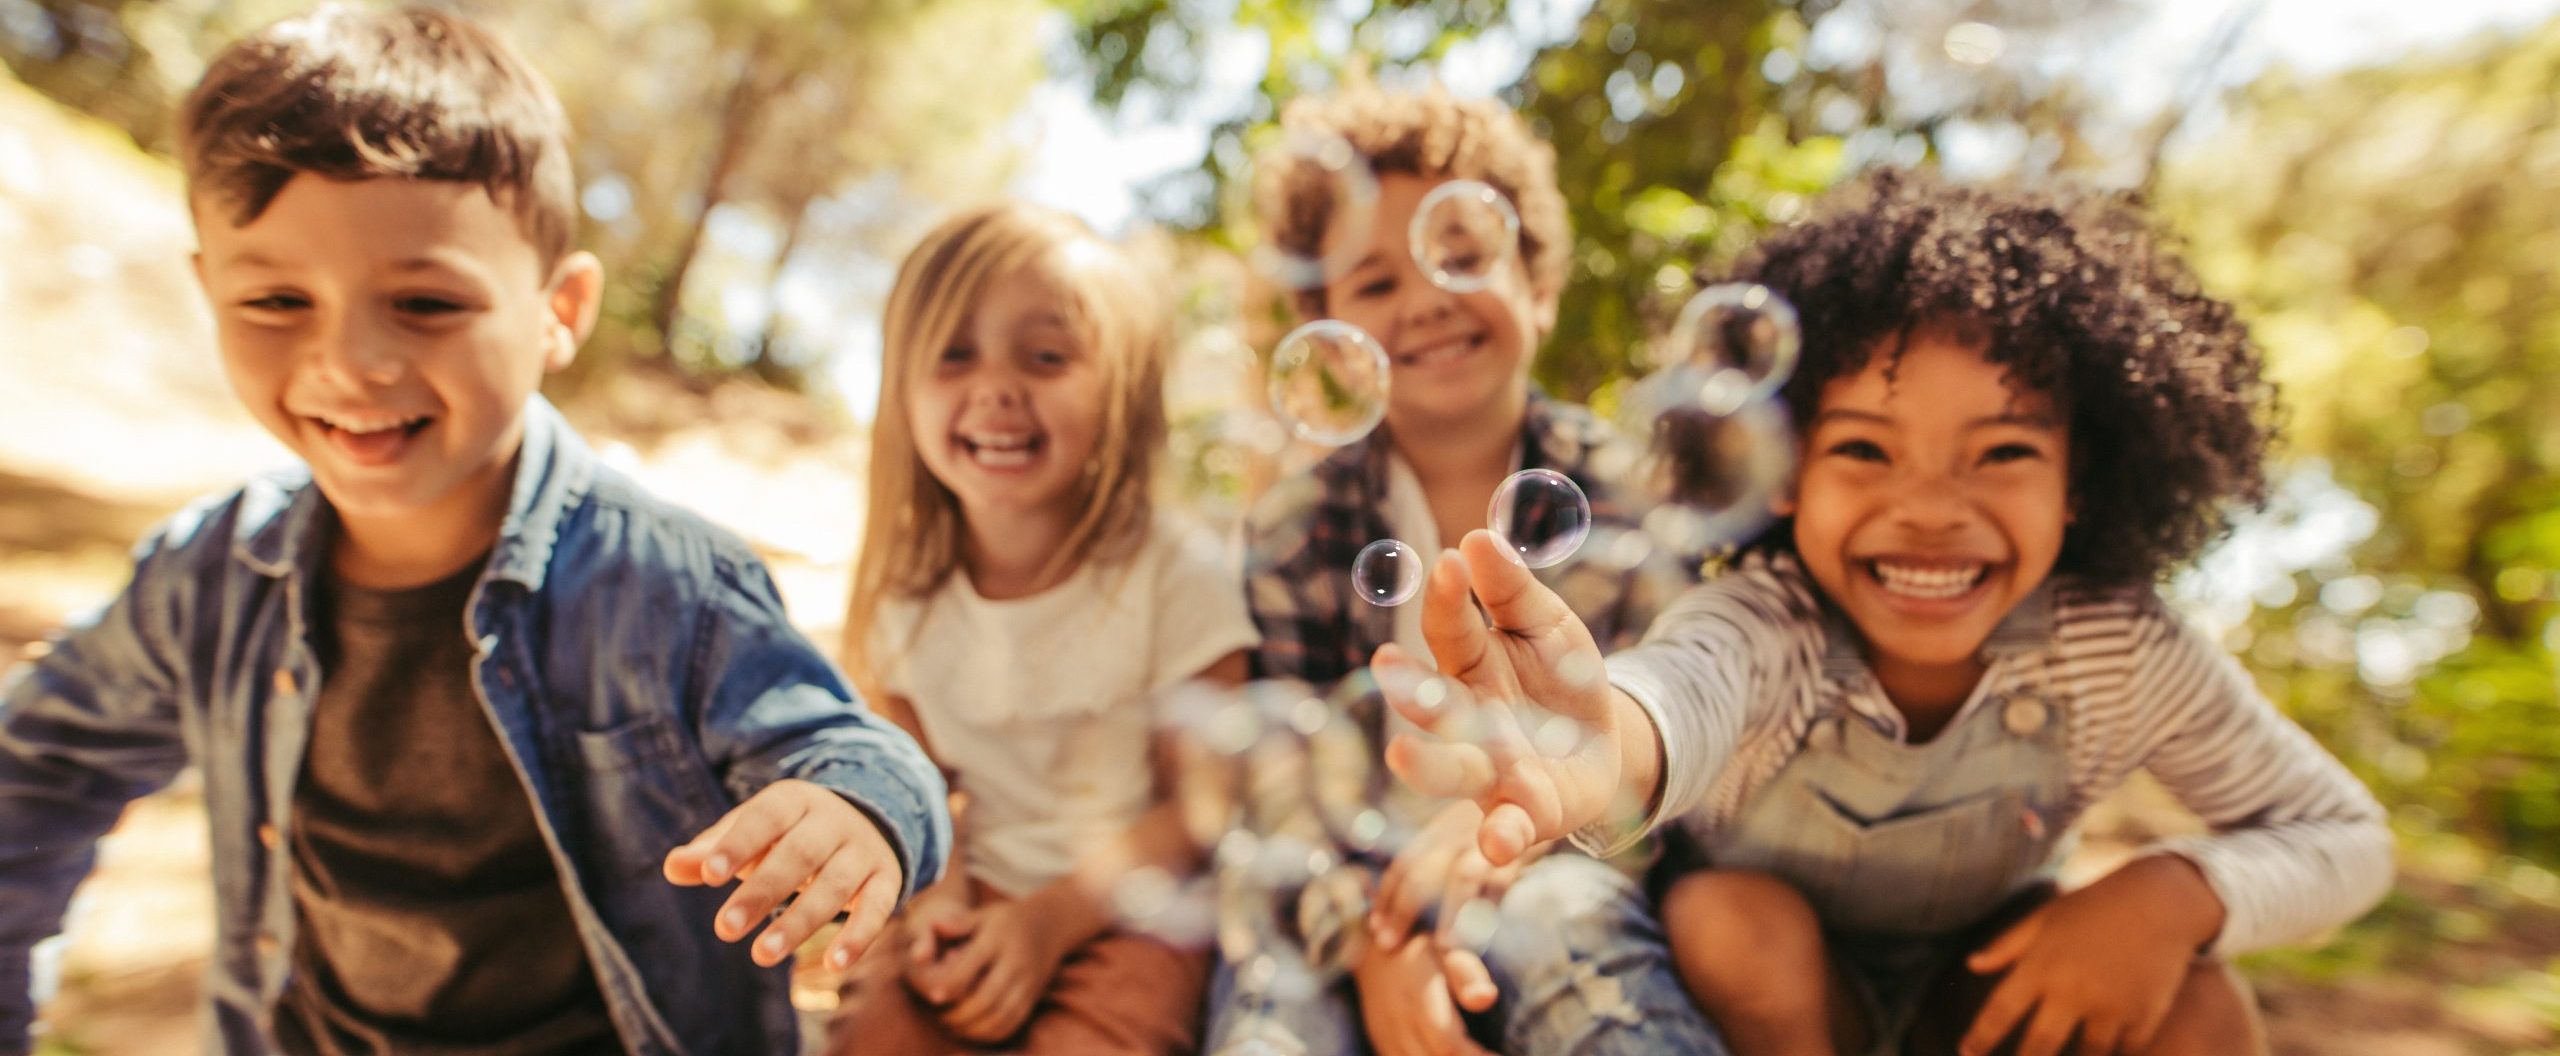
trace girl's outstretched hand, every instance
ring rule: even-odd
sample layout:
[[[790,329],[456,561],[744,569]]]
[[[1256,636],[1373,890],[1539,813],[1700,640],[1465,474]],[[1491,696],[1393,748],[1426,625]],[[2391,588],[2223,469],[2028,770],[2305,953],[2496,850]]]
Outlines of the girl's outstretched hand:
[[[1425,795],[1474,799],[1486,813],[1477,833],[1478,847],[1490,866],[1506,866],[1537,845],[1563,837],[1601,818],[1618,791],[1623,770],[1619,696],[1607,684],[1600,652],[1584,623],[1492,534],[1478,529],[1436,560],[1424,591],[1422,629],[1441,673],[1435,676],[1391,643],[1378,649],[1372,670],[1388,702],[1425,733],[1399,735],[1388,745],[1387,763],[1400,778]]]

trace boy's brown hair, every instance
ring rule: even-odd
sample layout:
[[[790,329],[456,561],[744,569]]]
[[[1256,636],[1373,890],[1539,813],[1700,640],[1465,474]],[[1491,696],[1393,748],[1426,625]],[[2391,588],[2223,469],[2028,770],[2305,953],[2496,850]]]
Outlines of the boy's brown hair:
[[[1571,238],[1566,204],[1557,183],[1555,152],[1513,111],[1493,99],[1456,99],[1437,86],[1418,92],[1387,91],[1363,77],[1328,95],[1300,97],[1284,108],[1281,123],[1289,135],[1341,136],[1376,174],[1404,173],[1432,179],[1473,179],[1490,185],[1510,200],[1520,217],[1518,250],[1536,296],[1558,294],[1566,280]],[[1257,167],[1253,198],[1267,238],[1288,254],[1313,258],[1336,207],[1333,188],[1311,163],[1292,164],[1289,154],[1275,149]],[[1298,291],[1295,305],[1305,319],[1324,315],[1323,289]]]
[[[515,216],[548,268],[569,251],[576,222],[576,197],[563,110],[547,81],[499,38],[458,14],[415,8],[382,11],[331,5],[265,27],[218,53],[181,108],[179,142],[191,200],[224,208],[233,224],[253,223],[294,176],[305,173],[341,182],[388,177],[478,184]]]

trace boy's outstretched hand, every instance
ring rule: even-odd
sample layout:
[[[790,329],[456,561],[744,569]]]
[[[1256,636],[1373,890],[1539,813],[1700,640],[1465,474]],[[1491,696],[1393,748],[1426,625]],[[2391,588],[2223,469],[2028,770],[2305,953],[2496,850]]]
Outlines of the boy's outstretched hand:
[[[1476,843],[1488,864],[1508,866],[1534,846],[1557,839],[1600,819],[1619,790],[1625,759],[1622,712],[1635,706],[1608,686],[1598,648],[1583,623],[1490,533],[1478,529],[1435,563],[1425,588],[1422,627],[1441,674],[1436,678],[1392,644],[1379,648],[1372,669],[1389,703],[1428,735],[1400,735],[1388,745],[1387,763],[1405,782],[1426,795],[1471,798],[1485,810]]]
[[[769,967],[782,963],[801,942],[842,911],[848,918],[829,948],[827,963],[835,969],[848,968],[881,933],[904,885],[903,866],[893,848],[871,820],[840,794],[811,782],[785,779],[768,786],[687,843],[670,851],[662,863],[665,879],[680,886],[720,886],[734,879],[742,881],[716,917],[713,932],[724,941],[739,941],[787,896],[798,893],[792,905],[763,930],[749,954],[756,964]]]

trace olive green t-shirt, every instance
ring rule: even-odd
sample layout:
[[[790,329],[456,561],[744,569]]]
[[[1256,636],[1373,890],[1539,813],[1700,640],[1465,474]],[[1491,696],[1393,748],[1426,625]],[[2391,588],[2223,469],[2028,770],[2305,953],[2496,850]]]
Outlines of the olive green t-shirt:
[[[307,754],[294,795],[288,838],[297,926],[291,976],[276,1017],[277,1042],[288,1052],[313,1056],[424,1053],[483,1056],[621,1051],[528,795],[474,689],[464,609],[481,567],[477,564],[443,581],[414,589],[372,592],[324,577],[315,598],[314,641],[325,673],[314,708]]]

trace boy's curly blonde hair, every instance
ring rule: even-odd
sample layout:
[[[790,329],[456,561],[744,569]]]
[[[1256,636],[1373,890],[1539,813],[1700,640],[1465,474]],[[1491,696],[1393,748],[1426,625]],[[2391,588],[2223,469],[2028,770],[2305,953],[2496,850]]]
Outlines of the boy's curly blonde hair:
[[[1516,112],[1491,99],[1456,99],[1437,86],[1420,92],[1389,91],[1360,78],[1329,94],[1296,98],[1284,110],[1280,121],[1287,136],[1341,136],[1376,174],[1404,173],[1432,179],[1473,179],[1490,185],[1507,197],[1520,215],[1519,252],[1535,295],[1546,298],[1560,292],[1567,275],[1572,235],[1564,198],[1557,184],[1555,153]],[[1314,165],[1276,147],[1263,153],[1255,169],[1254,204],[1266,238],[1283,252],[1313,258],[1335,211],[1334,188]],[[1323,289],[1295,291],[1294,306],[1303,319],[1326,314]]]

